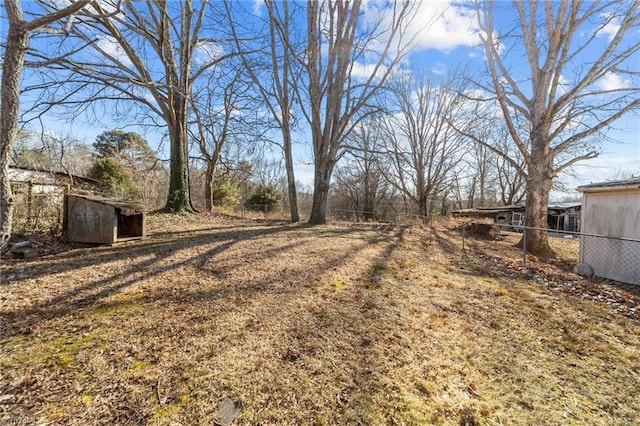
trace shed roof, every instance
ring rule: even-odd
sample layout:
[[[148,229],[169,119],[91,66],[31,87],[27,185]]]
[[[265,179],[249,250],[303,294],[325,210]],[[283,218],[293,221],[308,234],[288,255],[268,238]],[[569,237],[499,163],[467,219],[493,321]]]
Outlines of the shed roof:
[[[123,200],[92,195],[69,194],[69,197],[73,197],[80,198],[90,201],[112,206],[119,209],[140,212],[144,212],[144,206],[137,202],[129,200]]]
[[[548,209],[561,210],[565,210],[578,207],[582,205],[582,203],[580,202],[571,202],[567,203],[552,203],[548,204]]]
[[[14,167],[10,166],[8,172],[9,180],[12,182],[26,182],[35,181],[39,184],[48,184],[52,185],[56,184],[56,179],[60,178],[65,179],[71,178],[77,181],[81,181],[85,183],[96,185],[100,183],[96,179],[70,174],[59,171],[47,171],[24,167]]]
[[[613,190],[636,189],[640,189],[640,177],[635,177],[627,179],[611,181],[599,182],[581,186],[577,188],[578,191],[583,192],[590,192],[609,191]]]

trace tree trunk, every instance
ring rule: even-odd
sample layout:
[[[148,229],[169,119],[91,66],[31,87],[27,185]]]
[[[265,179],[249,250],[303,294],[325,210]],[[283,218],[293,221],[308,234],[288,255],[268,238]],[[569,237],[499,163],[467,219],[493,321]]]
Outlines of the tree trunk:
[[[479,178],[479,206],[477,207],[485,207],[485,184],[486,186],[485,179],[485,174],[484,170],[481,170]]]
[[[212,197],[212,185],[214,173],[214,169],[215,165],[208,162],[207,167],[205,174],[205,186],[204,190],[205,194],[205,211],[209,212],[213,210]]]
[[[431,197],[426,196],[428,197],[425,200],[423,205],[424,205],[422,214],[421,221],[423,224],[427,224],[431,215],[432,207],[432,201]]]
[[[552,178],[550,175],[543,173],[540,169],[536,169],[529,177],[527,181],[526,200],[526,217],[525,226],[539,229],[530,229],[526,230],[526,247],[528,252],[543,258],[555,258],[555,255],[549,244],[546,228],[548,228],[547,219],[547,215],[549,195],[552,185]]]
[[[291,220],[292,223],[296,223],[300,221],[297,202],[297,192],[295,178],[291,144],[291,137],[289,133],[288,135],[283,135],[285,140],[284,147],[285,163],[287,175],[288,193],[290,210]]]
[[[364,176],[364,186],[363,191],[364,195],[363,206],[363,221],[371,221],[375,220],[376,214],[376,202],[375,191],[372,189],[370,172],[366,169]]]
[[[363,221],[374,221],[376,218],[376,209],[375,200],[372,199],[370,195],[366,194],[365,197],[363,209]]]
[[[7,244],[12,232],[13,206],[13,195],[11,190],[8,172],[9,164],[9,153],[17,133],[19,105],[20,80],[24,63],[24,59],[28,46],[29,31],[46,25],[75,13],[87,4],[89,0],[82,0],[43,16],[30,22],[25,22],[20,0],[5,0],[4,4],[9,27],[4,54],[0,92],[0,229],[0,248],[4,248]]]
[[[185,151],[186,132],[177,125],[178,129],[170,129],[170,177],[168,199],[163,211],[172,213],[185,212],[191,212],[192,210],[190,205],[188,175],[187,165]]]
[[[314,190],[311,215],[308,223],[314,225],[321,225],[326,224],[326,211],[330,184],[331,168],[327,166],[323,167],[323,164],[317,164],[315,168],[314,179]]]
[[[14,201],[9,178],[9,153],[17,131],[19,104],[19,90],[21,73],[27,48],[28,32],[24,27],[23,22],[10,25],[4,57],[1,87],[0,150],[0,247],[4,247],[8,242],[12,232],[13,206]]]

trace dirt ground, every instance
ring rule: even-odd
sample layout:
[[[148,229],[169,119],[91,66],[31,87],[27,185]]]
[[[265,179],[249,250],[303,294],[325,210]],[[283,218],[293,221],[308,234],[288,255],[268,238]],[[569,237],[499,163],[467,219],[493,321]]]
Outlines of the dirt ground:
[[[54,239],[38,242],[42,257],[32,261],[2,259],[0,294],[0,424],[101,425],[201,425],[360,424],[364,425],[483,424],[636,424],[640,422],[640,314],[637,288],[579,278],[560,263],[530,262],[524,266],[511,241],[493,242],[467,239],[464,252],[456,223],[439,223],[432,227],[353,224],[315,227],[234,219],[212,215],[149,216],[147,239],[105,247],[61,244]],[[223,407],[231,401],[240,415],[225,417]]]

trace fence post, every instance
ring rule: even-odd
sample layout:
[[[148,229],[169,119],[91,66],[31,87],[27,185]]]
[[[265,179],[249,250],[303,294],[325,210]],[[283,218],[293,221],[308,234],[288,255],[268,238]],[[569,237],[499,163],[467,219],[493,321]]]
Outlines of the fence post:
[[[528,230],[525,226],[523,229],[523,266],[526,265],[527,259],[527,232]]]
[[[465,239],[466,227],[466,223],[463,223],[462,232],[462,249],[463,255],[466,254],[465,249]]]
[[[434,226],[433,222],[431,219],[429,222],[429,245],[431,245],[433,240]]]
[[[61,232],[66,232],[68,228],[68,197],[71,193],[71,186],[72,185],[68,184],[65,186],[65,190],[63,196],[62,219],[61,228]]]
[[[27,199],[27,226],[31,228],[32,222],[32,218],[33,196],[33,181],[30,180],[28,184]]]

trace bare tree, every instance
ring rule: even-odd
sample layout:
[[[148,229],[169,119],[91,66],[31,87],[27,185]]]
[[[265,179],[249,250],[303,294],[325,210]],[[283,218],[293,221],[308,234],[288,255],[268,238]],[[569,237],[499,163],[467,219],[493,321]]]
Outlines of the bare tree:
[[[71,135],[60,135],[53,133],[44,133],[40,135],[40,143],[51,167],[50,171],[64,171],[70,178],[73,183],[73,175],[86,176],[91,167],[92,159],[92,154],[90,148]]]
[[[14,166],[28,168],[43,171],[58,172],[62,171],[70,175],[86,176],[93,163],[93,155],[90,148],[71,135],[61,135],[51,132],[34,133],[21,130],[16,139],[10,157]]]
[[[484,206],[488,203],[500,202],[504,205],[511,205],[519,203],[524,199],[525,178],[521,171],[524,170],[525,162],[517,153],[518,149],[512,141],[505,126],[500,124],[502,120],[498,117],[490,120],[475,120],[474,129],[479,129],[476,137],[483,141],[483,145],[477,142],[471,151],[471,160],[467,168],[474,174],[469,177],[469,194],[467,198],[467,207],[471,208],[477,205]],[[511,162],[506,160],[505,157],[513,158],[516,162],[515,166]],[[500,151],[500,155],[495,153]]]
[[[471,152],[474,159],[474,175],[473,180],[477,188],[477,200],[473,200],[473,206],[482,207],[486,207],[495,200],[494,193],[492,189],[495,182],[495,174],[494,161],[495,153],[484,146],[476,143]]]
[[[225,52],[221,41],[207,36],[215,31],[215,17],[207,0],[198,2],[187,0],[172,2],[149,0],[140,1],[126,0],[105,0],[94,5],[94,13],[85,12],[80,18],[82,24],[74,27],[64,45],[57,47],[69,51],[65,60],[50,64],[55,73],[50,85],[58,96],[52,97],[51,105],[73,106],[86,111],[94,102],[107,101],[115,115],[132,118],[137,111],[139,121],[166,128],[170,144],[170,174],[168,195],[165,210],[175,212],[190,210],[188,175],[188,118],[194,82],[209,69],[221,63],[234,53]],[[60,81],[59,76],[64,71],[68,72],[66,80]],[[47,59],[46,52],[41,54],[42,61]]]
[[[5,0],[5,5],[9,25],[2,69],[2,79],[0,93],[1,100],[0,107],[0,247],[4,247],[11,236],[11,226],[13,214],[13,197],[8,176],[9,154],[17,133],[20,98],[20,82],[30,34],[67,18],[66,29],[70,26],[72,21],[70,17],[89,4],[92,0],[79,0],[66,7],[46,13],[29,21],[25,21],[22,7],[19,0]]]
[[[306,31],[307,43],[304,52],[291,52],[303,69],[303,80],[296,87],[296,93],[304,118],[309,124],[313,148],[314,170],[314,194],[309,224],[324,224],[326,220],[326,208],[332,173],[339,158],[343,153],[342,149],[346,138],[363,119],[381,108],[371,106],[373,97],[382,87],[398,64],[409,51],[410,43],[404,32],[413,16],[412,11],[413,4],[409,2],[384,3],[378,10],[379,15],[363,25],[364,10],[361,0],[347,2],[332,0],[320,1],[310,1],[306,3]]]
[[[252,139],[251,144],[256,145],[256,140],[261,138],[259,126],[255,122],[248,124],[244,114],[249,110],[245,103],[246,85],[241,79],[241,68],[220,70],[212,69],[206,81],[194,94],[191,101],[192,107],[192,124],[190,132],[199,152],[198,159],[204,163],[205,168],[204,197],[206,210],[211,211],[213,207],[212,198],[212,187],[214,175],[226,144],[232,139],[237,143],[243,140]]]
[[[390,165],[387,180],[418,207],[420,215],[425,218],[430,216],[430,202],[434,197],[448,188],[458,165],[466,152],[468,139],[455,129],[464,128],[470,124],[467,115],[467,99],[459,93],[463,90],[454,86],[456,81],[461,82],[465,80],[453,72],[445,82],[428,75],[416,73],[405,73],[392,80],[389,85],[389,89],[392,94],[389,101],[390,112],[385,121],[385,141],[388,161]]]
[[[640,106],[638,78],[639,73],[637,57],[640,46],[637,36],[640,3],[636,1],[572,1],[568,0],[537,2],[511,1],[517,16],[516,26],[501,34],[496,27],[494,0],[485,1],[480,15],[481,37],[486,54],[491,84],[480,87],[494,96],[513,142],[518,149],[517,156],[495,150],[517,168],[519,156],[524,159],[524,168],[520,169],[526,180],[526,226],[547,229],[547,205],[554,178],[561,172],[580,161],[596,157],[598,153],[593,144],[600,138],[606,138],[605,132],[614,121]],[[538,255],[553,256],[545,230],[528,230],[526,236],[528,249]],[[524,78],[511,67],[506,58],[521,57],[513,54],[513,48],[521,48],[529,66]]]
[[[505,128],[498,129],[498,133],[494,133],[493,145],[505,155],[495,155],[493,159],[497,177],[496,179],[498,194],[503,205],[512,205],[519,204],[525,198],[525,176],[522,172],[525,168],[525,162],[523,158],[518,155],[518,149],[511,141],[508,133]],[[507,158],[513,159],[515,164],[507,160]]]
[[[291,21],[292,17],[287,0],[276,2],[269,0],[265,0],[265,5],[268,12],[267,34],[260,39],[253,35],[245,38],[241,37],[240,30],[241,26],[237,16],[232,13],[232,2],[226,0],[225,4],[229,23],[237,49],[246,72],[250,76],[273,120],[280,131],[282,139],[281,148],[284,156],[287,179],[287,191],[289,199],[290,218],[293,223],[300,221],[299,217],[292,147],[293,143],[292,135],[294,100],[292,80],[296,81],[298,69],[293,66],[290,50],[295,49]]]
[[[634,169],[617,168],[617,169],[609,171],[607,178],[607,180],[613,181],[618,180],[622,180],[631,179],[635,178],[640,177],[640,170]]]
[[[348,146],[348,152],[341,160],[340,166],[336,169],[335,178],[335,192],[339,194],[350,203],[350,208],[356,211],[357,217],[366,220],[378,219],[381,213],[380,204],[389,201],[394,192],[389,183],[385,180],[381,171],[380,147],[378,146],[380,135],[374,122],[367,121],[359,124],[349,136],[347,140]]]

